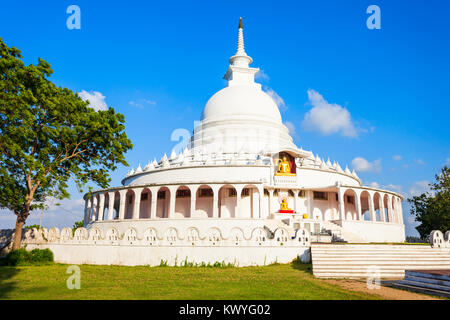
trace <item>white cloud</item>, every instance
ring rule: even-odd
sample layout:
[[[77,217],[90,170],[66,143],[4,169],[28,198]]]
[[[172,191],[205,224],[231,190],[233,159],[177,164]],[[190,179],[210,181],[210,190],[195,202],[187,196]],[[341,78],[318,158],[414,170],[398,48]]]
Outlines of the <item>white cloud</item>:
[[[283,99],[272,89],[268,87],[264,87],[264,91],[271,97],[281,111],[285,111],[287,108],[287,107]]]
[[[420,165],[425,165],[425,163],[422,159],[418,158],[420,159],[415,160],[416,163]]]
[[[42,225],[47,228],[56,227],[60,228],[67,227],[72,227],[75,222],[83,220],[84,212],[84,207],[85,203],[83,199],[73,199],[55,200],[49,199],[46,202],[47,207],[44,211],[41,218],[41,210],[37,210],[31,211],[29,216],[26,221],[26,225],[40,224],[42,218]],[[0,229],[12,229],[15,225],[16,216],[11,211],[4,209],[0,209]],[[56,206],[55,203],[60,203],[60,206]]]
[[[398,161],[402,160],[402,156],[400,155],[394,155],[393,158],[394,160]]]
[[[156,105],[156,102],[151,100],[145,99],[140,99],[136,102],[137,101],[129,101],[129,104],[132,106],[140,108],[144,108],[144,105]]]
[[[422,181],[418,181],[414,182],[412,186],[410,187],[409,192],[411,196],[417,196],[429,190],[429,181],[424,180]]]
[[[400,185],[396,185],[390,184],[382,187],[389,190],[397,191],[395,192],[402,193],[403,189],[404,188]]]
[[[283,124],[289,129],[289,134],[292,136],[296,136],[296,130],[295,125],[291,122],[287,121]]]
[[[96,111],[103,110],[107,110],[107,105],[105,101],[105,96],[103,96],[100,92],[94,91],[88,92],[84,90],[82,90],[82,91],[78,93],[82,100],[85,101],[89,100],[89,107],[93,108]]]
[[[370,162],[365,159],[361,157],[357,157],[352,160],[352,166],[356,171],[361,172],[377,172],[381,171],[381,159],[374,160],[373,162]]]
[[[309,89],[308,92],[309,103],[313,106],[306,114],[302,123],[305,130],[312,131],[318,131],[324,135],[330,135],[335,133],[339,133],[343,136],[351,138],[356,138],[358,135],[355,127],[352,121],[349,111],[345,108],[337,104],[331,104],[326,101],[323,96],[314,90]]]
[[[255,79],[263,81],[269,81],[269,77],[261,68],[258,73],[255,75]]]
[[[381,186],[376,182],[371,182],[367,184],[369,185],[367,186],[374,188],[378,188]]]

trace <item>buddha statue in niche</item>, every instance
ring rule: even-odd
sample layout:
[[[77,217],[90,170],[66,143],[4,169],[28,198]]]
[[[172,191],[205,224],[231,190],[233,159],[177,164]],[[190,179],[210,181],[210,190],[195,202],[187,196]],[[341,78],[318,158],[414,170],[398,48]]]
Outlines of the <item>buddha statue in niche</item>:
[[[286,176],[293,176],[297,175],[295,173],[291,173],[291,163],[289,158],[285,155],[280,159],[278,159],[278,167],[277,171],[275,175]]]

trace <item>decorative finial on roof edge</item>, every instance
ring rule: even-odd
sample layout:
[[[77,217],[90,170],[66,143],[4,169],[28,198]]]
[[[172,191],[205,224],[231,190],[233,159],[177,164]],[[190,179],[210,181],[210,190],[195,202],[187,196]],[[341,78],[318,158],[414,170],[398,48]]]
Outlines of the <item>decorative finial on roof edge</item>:
[[[243,29],[242,17],[240,17],[239,22],[239,28],[242,29]]]

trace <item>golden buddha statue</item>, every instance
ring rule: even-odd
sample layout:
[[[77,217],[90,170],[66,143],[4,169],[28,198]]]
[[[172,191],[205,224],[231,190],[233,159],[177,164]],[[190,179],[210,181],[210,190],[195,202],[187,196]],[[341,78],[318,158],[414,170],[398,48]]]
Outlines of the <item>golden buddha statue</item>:
[[[283,199],[281,205],[281,210],[287,211],[285,210],[290,210],[288,206],[288,204],[286,200],[287,199]]]
[[[289,159],[288,161],[286,156],[283,156],[283,158],[278,160],[278,169],[276,174],[274,175],[285,176],[295,176],[295,173],[291,173],[291,165]]]

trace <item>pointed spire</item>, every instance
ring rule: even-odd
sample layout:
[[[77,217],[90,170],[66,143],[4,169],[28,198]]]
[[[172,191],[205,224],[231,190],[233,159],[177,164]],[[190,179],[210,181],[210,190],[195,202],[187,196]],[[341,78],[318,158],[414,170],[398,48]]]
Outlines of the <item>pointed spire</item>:
[[[173,149],[169,160],[173,160],[177,158],[177,156],[175,150]]]
[[[236,56],[247,56],[247,54],[245,52],[244,42],[243,31],[243,25],[241,16],[239,22],[238,35],[238,39]]]
[[[149,171],[154,169],[154,165],[152,161],[151,163],[150,160],[147,165],[144,167],[144,171]]]
[[[234,56],[230,58],[230,64],[234,66],[244,67],[248,68],[251,63],[253,62],[252,58],[247,55],[245,51],[244,42],[243,27],[242,18],[240,18],[239,24],[238,35],[237,50]]]
[[[140,164],[139,164],[135,172],[136,174],[139,173],[143,172],[142,168],[141,168]]]

